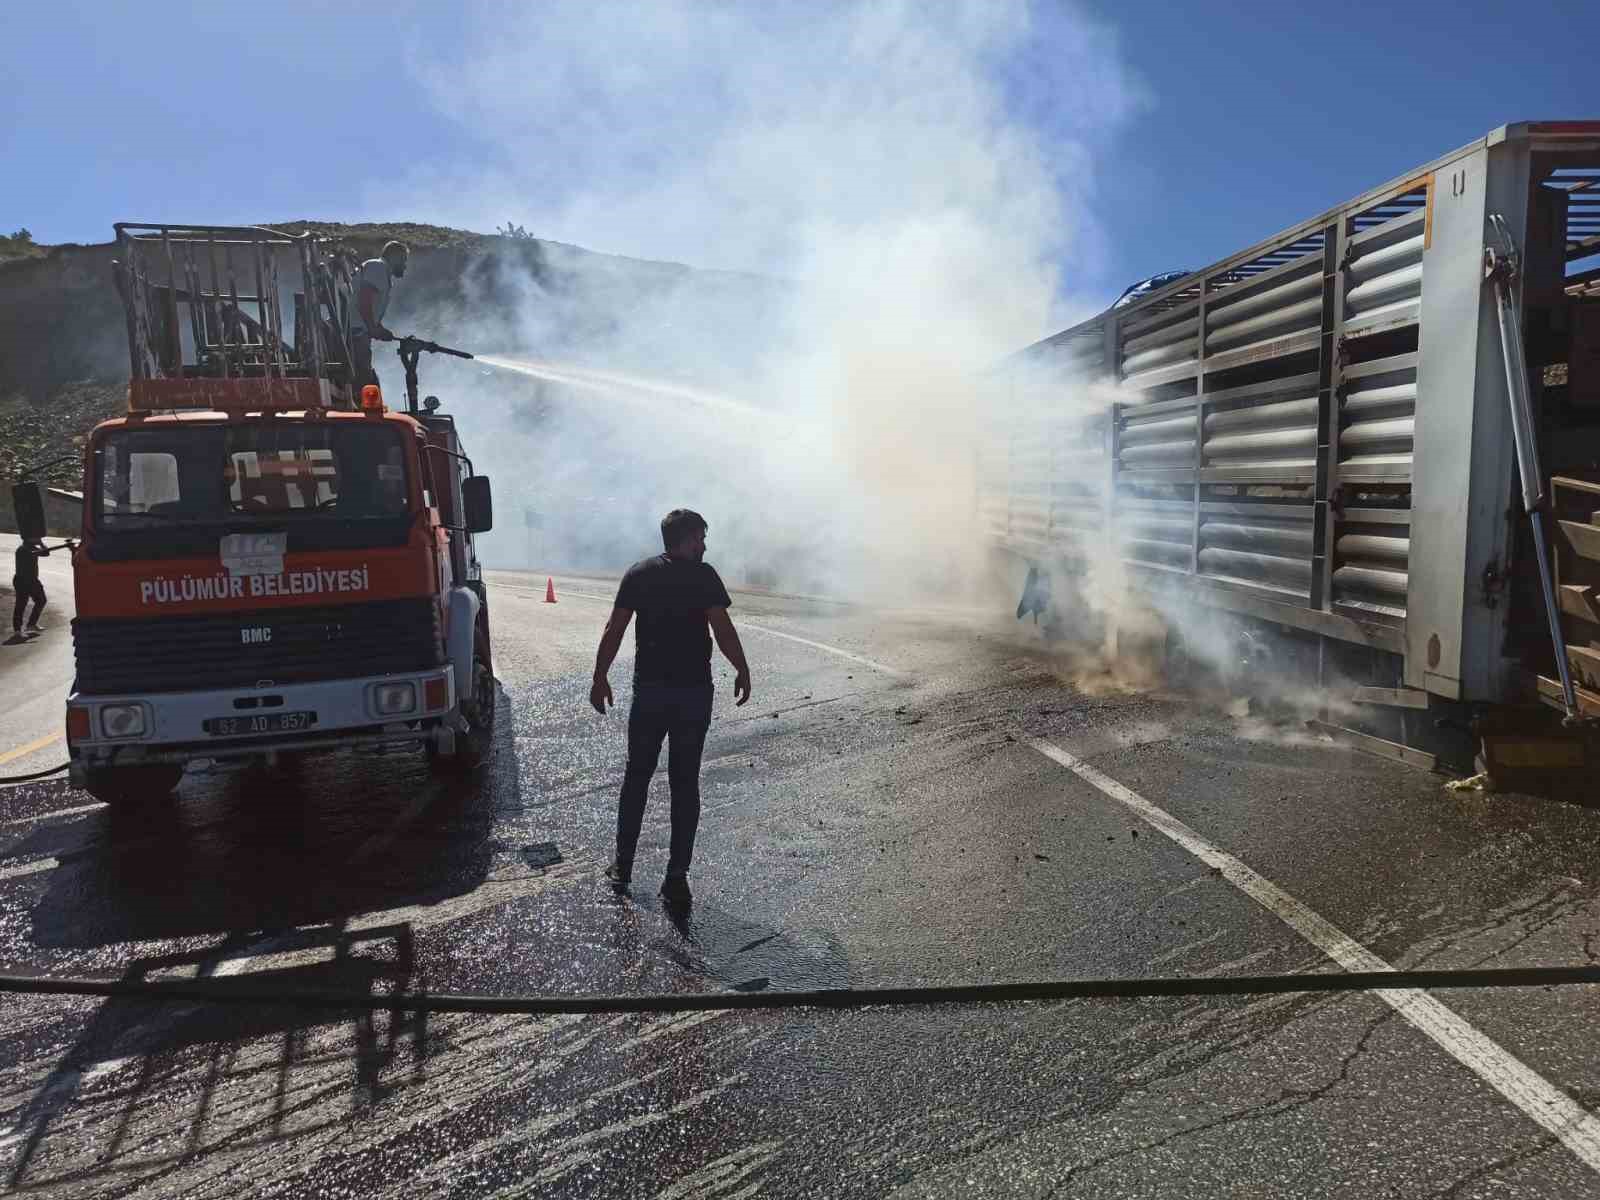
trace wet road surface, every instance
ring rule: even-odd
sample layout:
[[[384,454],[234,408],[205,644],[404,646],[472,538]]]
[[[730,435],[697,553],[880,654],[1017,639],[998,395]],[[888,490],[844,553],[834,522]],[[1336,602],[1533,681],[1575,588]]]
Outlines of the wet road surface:
[[[416,757],[314,759],[269,770],[190,772],[174,802],[112,813],[59,780],[0,789],[0,969],[161,979],[235,975],[296,986],[472,992],[677,992],[1341,969],[1282,917],[1033,743],[1057,747],[1180,821],[1395,967],[1594,963],[1600,812],[1519,797],[1445,794],[1436,777],[1156,694],[1070,686],[1030,627],[957,612],[879,612],[802,599],[737,594],[734,613],[755,669],[756,699],[736,710],[724,664],[707,752],[691,914],[668,914],[654,894],[668,844],[664,771],[656,780],[630,897],[602,886],[621,771],[632,638],[611,674],[620,708],[602,719],[585,704],[592,655],[612,590],[601,580],[557,579],[559,604],[543,605],[543,578],[497,573],[490,580],[500,698],[495,761],[476,782],[438,781]],[[1600,1189],[1600,1159],[1577,1133],[1563,1140],[1508,1098],[1503,1063],[1463,1060],[1373,993],[605,1017],[427,1016],[0,995],[0,1170],[16,1193],[55,1196],[1150,1196],[1588,1196]],[[1439,993],[1451,1012],[1568,1103],[1600,1104],[1592,988]],[[47,735],[60,713],[26,695],[71,670],[62,604],[57,637],[0,662],[2,753]],[[46,766],[59,744],[19,755],[15,766]]]

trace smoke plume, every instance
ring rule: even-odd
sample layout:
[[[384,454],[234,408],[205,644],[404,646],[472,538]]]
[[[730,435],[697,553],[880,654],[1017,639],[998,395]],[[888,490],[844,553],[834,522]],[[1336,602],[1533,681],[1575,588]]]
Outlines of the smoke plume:
[[[464,333],[490,360],[458,369],[449,384],[471,390],[472,402],[453,404],[481,466],[493,470],[505,529],[490,546],[494,560],[614,568],[652,551],[659,513],[682,504],[705,513],[712,526],[708,556],[735,580],[856,597],[958,596],[975,577],[981,544],[974,511],[975,444],[988,414],[972,381],[1002,357],[1083,313],[1067,266],[1097,263],[1093,167],[1139,99],[1110,34],[1069,5],[1006,0],[949,4],[718,5],[661,0],[623,10],[578,3],[467,9],[457,48],[412,47],[409,74],[487,150],[471,169],[432,164],[374,183],[374,207],[482,230],[512,218],[540,237],[621,255],[686,262],[724,274],[663,273],[660,285],[634,292],[596,276],[598,259],[551,254],[538,272],[502,258],[493,291],[516,295],[515,311],[487,313]],[[538,513],[525,539],[520,510]]]

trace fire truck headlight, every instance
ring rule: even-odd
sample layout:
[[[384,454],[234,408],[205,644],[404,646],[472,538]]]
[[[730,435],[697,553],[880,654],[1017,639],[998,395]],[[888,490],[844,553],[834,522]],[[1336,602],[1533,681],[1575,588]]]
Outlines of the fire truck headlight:
[[[387,716],[407,713],[416,710],[416,688],[412,682],[377,684],[372,694],[376,714]]]
[[[103,735],[108,738],[127,738],[142,736],[146,730],[146,722],[144,710],[141,705],[105,705],[100,710],[100,722]]]

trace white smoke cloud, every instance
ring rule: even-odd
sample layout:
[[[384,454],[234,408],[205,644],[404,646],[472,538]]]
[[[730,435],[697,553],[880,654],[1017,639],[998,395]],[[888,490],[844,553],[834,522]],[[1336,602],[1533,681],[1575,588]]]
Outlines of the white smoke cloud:
[[[650,551],[651,514],[685,503],[712,521],[712,560],[743,575],[797,588],[867,595],[955,588],[971,575],[980,539],[972,519],[974,446],[984,414],[972,379],[1003,356],[1082,313],[1062,264],[1096,261],[1094,167],[1143,96],[1121,62],[1113,35],[1070,5],[1029,3],[718,5],[665,0],[623,7],[568,3],[466,9],[456,47],[412,46],[410,74],[486,151],[471,169],[433,163],[373,186],[389,214],[484,229],[513,218],[538,236],[615,253],[758,274],[778,282],[747,290],[762,301],[740,305],[740,281],[665,288],[641,298],[608,294],[609,320],[577,319],[569,289],[531,272],[518,288],[517,346],[477,343],[484,352],[535,353],[552,370],[656,376],[771,414],[767,423],[733,420],[668,389],[652,400],[622,386],[608,395],[550,380],[534,407],[502,373],[490,380],[502,400],[455,407],[477,454],[500,468],[501,512],[535,506],[602,557],[622,560]],[[507,314],[496,313],[481,334],[504,340]],[[560,517],[562,503],[589,508],[586,521]]]

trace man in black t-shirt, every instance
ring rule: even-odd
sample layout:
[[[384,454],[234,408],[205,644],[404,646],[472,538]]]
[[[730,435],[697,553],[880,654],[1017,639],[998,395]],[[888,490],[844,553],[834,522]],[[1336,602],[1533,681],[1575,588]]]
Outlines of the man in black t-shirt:
[[[13,620],[14,633],[19,636],[40,631],[40,616],[47,600],[45,592],[39,577],[38,559],[49,554],[43,543],[23,541],[15,550],[13,586],[15,597]],[[30,600],[32,604],[31,616],[24,621]]]
[[[707,524],[698,513],[680,508],[664,516],[660,526],[666,553],[634,564],[625,574],[599,646],[589,702],[603,715],[613,699],[607,676],[629,622],[637,614],[634,689],[628,724],[628,757],[619,805],[615,858],[605,875],[619,889],[629,884],[649,786],[664,739],[669,741],[668,775],[671,793],[671,852],[661,894],[674,904],[685,907],[691,898],[687,880],[700,813],[699,770],[712,710],[713,688],[710,661],[713,638],[737,672],[734,687],[737,706],[747,703],[751,691],[750,672],[736,631],[728,615],[731,600],[715,569],[703,561]]]

